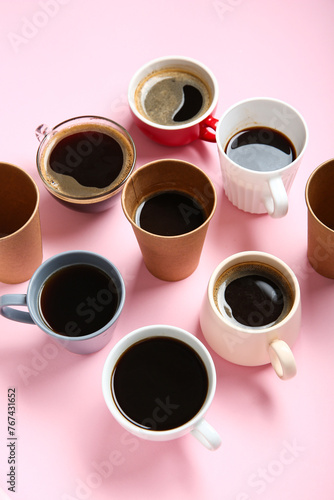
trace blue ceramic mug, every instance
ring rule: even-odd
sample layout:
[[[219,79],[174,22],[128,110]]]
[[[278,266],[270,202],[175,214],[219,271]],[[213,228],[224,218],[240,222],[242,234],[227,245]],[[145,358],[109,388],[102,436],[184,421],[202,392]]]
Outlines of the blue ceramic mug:
[[[123,279],[117,268],[107,259],[95,253],[84,251],[68,251],[54,256],[45,261],[35,272],[30,280],[26,294],[7,294],[0,297],[0,314],[9,319],[28,324],[35,324],[46,333],[55,339],[67,349],[72,352],[80,354],[87,354],[95,352],[105,347],[111,338],[125,301],[125,287]],[[46,322],[41,306],[41,292],[48,279],[58,271],[77,265],[92,266],[102,272],[108,280],[108,286],[98,291],[97,297],[91,298],[87,293],[87,304],[85,311],[81,302],[73,312],[73,316],[65,329],[65,333],[59,333]],[[78,334],[80,330],[76,325],[75,321],[81,311],[81,321],[83,321],[83,311],[86,315],[84,321],[90,321],[93,315],[106,308],[112,308],[112,316],[107,322],[91,333],[83,335]],[[28,312],[17,309],[11,306],[24,306],[28,307]],[[111,288],[114,294],[110,293]]]

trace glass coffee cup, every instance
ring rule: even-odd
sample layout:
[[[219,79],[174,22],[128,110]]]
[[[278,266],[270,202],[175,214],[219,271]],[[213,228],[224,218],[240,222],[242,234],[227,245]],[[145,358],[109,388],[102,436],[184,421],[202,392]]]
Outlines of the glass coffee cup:
[[[98,116],[81,116],[64,121],[50,130],[45,124],[39,126],[36,130],[36,135],[40,143],[37,153],[36,161],[38,172],[48,192],[61,203],[70,208],[85,212],[99,212],[109,208],[119,201],[119,196],[124,184],[133,171],[136,160],[136,149],[130,134],[119,124],[106,118]]]

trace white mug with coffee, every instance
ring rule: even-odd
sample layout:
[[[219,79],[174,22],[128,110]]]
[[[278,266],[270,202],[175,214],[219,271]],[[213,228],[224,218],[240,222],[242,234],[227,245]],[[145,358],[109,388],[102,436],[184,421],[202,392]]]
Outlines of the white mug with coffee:
[[[235,254],[220,263],[211,275],[200,313],[200,322],[203,334],[212,349],[225,359],[236,364],[247,366],[257,366],[271,363],[278,376],[282,379],[288,379],[296,375],[296,363],[291,348],[299,333],[301,321],[301,304],[299,283],[293,271],[280,259],[266,252],[248,251]]]
[[[136,330],[123,337],[111,350],[104,365],[102,377],[102,388],[105,401],[112,415],[122,427],[137,437],[153,441],[168,441],[182,436],[191,432],[207,449],[214,450],[220,446],[221,439],[218,433],[204,418],[214,397],[216,385],[216,375],[214,363],[207,349],[194,335],[177,327],[165,325],[150,325]]]
[[[230,107],[220,119],[216,129],[216,137],[225,193],[230,201],[239,208],[247,212],[259,214],[266,213],[276,218],[285,216],[288,210],[288,194],[304,154],[308,139],[308,132],[306,124],[300,113],[290,105],[277,99],[265,98],[252,98],[240,102]]]

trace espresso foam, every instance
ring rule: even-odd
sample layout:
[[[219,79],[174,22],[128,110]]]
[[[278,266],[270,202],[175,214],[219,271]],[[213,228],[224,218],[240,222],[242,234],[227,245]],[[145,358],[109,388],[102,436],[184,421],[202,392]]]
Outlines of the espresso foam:
[[[246,325],[241,323],[234,318],[230,307],[225,298],[225,293],[228,286],[233,282],[240,278],[255,276],[260,276],[273,282],[281,291],[283,299],[283,304],[281,313],[275,320],[273,324],[265,324],[257,328],[266,328],[283,320],[285,316],[289,313],[293,305],[294,297],[292,288],[286,277],[277,269],[267,264],[256,262],[246,262],[232,266],[226,270],[219,276],[214,285],[213,292],[213,296],[215,304],[220,314],[227,320],[237,326],[242,327],[249,327],[253,328],[257,325]],[[257,303],[254,312],[254,317],[268,314],[272,306],[267,299],[261,303]],[[245,305],[240,304],[241,310]]]
[[[139,84],[135,92],[135,101],[137,109],[143,116],[152,121],[161,125],[172,126],[178,126],[181,124],[191,122],[206,112],[209,108],[212,102],[212,96],[209,87],[197,76],[190,72],[176,68],[166,68],[166,69],[155,71],[146,76]],[[203,103],[199,111],[188,120],[176,123],[173,119],[184,103],[184,93],[183,88],[187,85],[191,86],[199,91],[203,99]]]
[[[39,164],[42,177],[46,183],[56,195],[63,198],[86,199],[101,197],[108,194],[122,184],[129,174],[132,168],[134,160],[134,149],[129,139],[120,132],[112,127],[104,126],[99,124],[87,123],[81,123],[59,131],[55,131],[54,136],[50,138],[44,149],[43,149],[39,158]],[[123,166],[118,176],[107,186],[100,188],[89,186],[89,187],[81,185],[77,180],[70,176],[55,172],[50,166],[50,157],[55,147],[65,138],[71,135],[84,132],[91,133],[101,133],[109,136],[119,144],[122,150],[123,156]]]

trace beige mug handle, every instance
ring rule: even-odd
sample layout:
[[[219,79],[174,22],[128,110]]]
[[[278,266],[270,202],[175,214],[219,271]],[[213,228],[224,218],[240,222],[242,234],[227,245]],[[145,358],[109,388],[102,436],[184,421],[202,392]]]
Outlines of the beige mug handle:
[[[284,380],[290,379],[296,375],[297,369],[295,359],[291,350],[287,343],[279,339],[275,339],[270,343],[268,351],[269,353],[271,363],[278,377]]]

